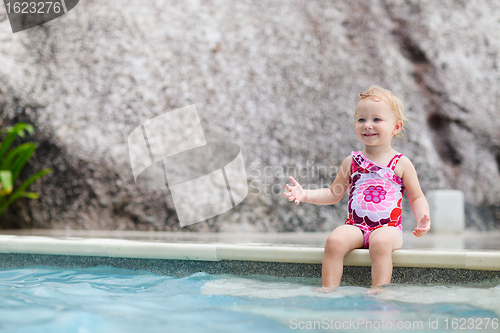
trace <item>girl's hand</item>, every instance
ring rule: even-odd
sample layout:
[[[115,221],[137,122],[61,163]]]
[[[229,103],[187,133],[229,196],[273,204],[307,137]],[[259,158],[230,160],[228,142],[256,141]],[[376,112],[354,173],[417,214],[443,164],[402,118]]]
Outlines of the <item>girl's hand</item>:
[[[295,187],[292,187],[287,184],[286,185],[286,189],[289,191],[282,194],[287,197],[289,201],[295,201],[295,204],[299,205],[298,204],[305,199],[305,192],[301,186],[294,178],[290,176],[289,178],[292,183]]]
[[[420,237],[427,233],[429,231],[430,227],[430,217],[426,214],[420,218],[417,222],[417,226],[414,230],[413,233],[416,237]]]

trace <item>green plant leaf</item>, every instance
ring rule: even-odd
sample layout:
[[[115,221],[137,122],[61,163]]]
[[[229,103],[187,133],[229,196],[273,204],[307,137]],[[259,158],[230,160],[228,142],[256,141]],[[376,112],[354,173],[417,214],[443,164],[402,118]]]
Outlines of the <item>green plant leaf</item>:
[[[11,169],[13,174],[13,181],[15,182],[18,178],[20,173],[36,149],[36,146],[33,144],[21,153],[19,157],[16,160]]]
[[[5,157],[3,161],[0,162],[0,169],[5,170],[9,170],[15,162],[16,159],[27,149],[35,145],[32,143],[25,143],[21,145],[10,150]]]
[[[13,127],[11,128],[2,143],[0,150],[0,162],[4,157],[6,153],[10,147],[15,138],[19,135],[20,131],[21,132],[23,133],[20,135],[24,135],[24,129],[26,128],[27,124],[23,123],[18,123]]]
[[[32,125],[28,124],[26,124],[25,130],[31,135],[33,135],[34,131],[34,129]]]
[[[41,177],[53,171],[50,169],[45,169],[36,173],[18,187],[13,187],[25,166],[32,156],[36,149],[36,145],[31,142],[21,144],[11,149],[11,146],[17,136],[24,138],[27,132],[30,136],[34,132],[32,124],[18,123],[14,126],[0,129],[0,134],[4,138],[0,143],[0,217],[10,204],[23,197],[31,199],[39,199],[38,193],[25,191],[31,184]]]
[[[39,178],[45,175],[53,172],[52,169],[44,169],[31,177],[27,180],[18,188],[11,194],[4,204],[5,206],[9,206],[11,204],[15,201],[21,198],[24,191],[27,188]],[[0,208],[0,216],[2,211],[3,211],[1,207]]]
[[[37,199],[39,198],[39,194],[35,192],[22,192],[21,196],[26,197],[30,199]]]
[[[7,195],[11,193],[13,188],[12,175],[11,171],[7,170],[1,170],[0,173],[0,181],[1,183],[0,196]]]

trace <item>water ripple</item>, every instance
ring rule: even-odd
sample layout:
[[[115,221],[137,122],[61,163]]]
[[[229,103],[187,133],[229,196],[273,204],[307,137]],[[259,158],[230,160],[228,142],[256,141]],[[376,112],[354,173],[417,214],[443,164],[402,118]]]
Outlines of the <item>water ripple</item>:
[[[324,318],[353,318],[357,316],[395,320],[399,318],[416,319],[434,317],[444,318],[448,316],[483,317],[498,317],[499,310],[500,288],[480,288],[392,286],[384,294],[373,297],[365,295],[366,289],[359,287],[343,287],[333,294],[317,294],[312,286],[283,280],[265,281],[261,279],[199,273],[183,278],[156,275],[148,272],[101,267],[86,269],[56,269],[45,267],[24,269],[0,270],[0,332],[171,332],[289,332],[291,317],[313,320]]]

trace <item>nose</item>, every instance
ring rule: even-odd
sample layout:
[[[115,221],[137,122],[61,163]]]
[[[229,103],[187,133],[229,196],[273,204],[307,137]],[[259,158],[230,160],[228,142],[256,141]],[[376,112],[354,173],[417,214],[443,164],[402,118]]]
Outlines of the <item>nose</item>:
[[[366,121],[364,125],[364,128],[367,129],[371,129],[373,127],[371,123],[372,122]]]

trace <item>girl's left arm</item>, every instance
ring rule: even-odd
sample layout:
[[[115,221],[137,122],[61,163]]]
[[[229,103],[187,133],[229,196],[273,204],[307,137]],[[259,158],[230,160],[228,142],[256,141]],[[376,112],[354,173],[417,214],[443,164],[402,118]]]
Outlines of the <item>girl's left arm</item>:
[[[402,175],[403,183],[407,193],[410,203],[417,222],[417,227],[413,230],[414,235],[418,237],[422,236],[430,230],[430,217],[429,206],[420,186],[415,168],[409,159],[403,156],[398,164],[402,163],[403,171]]]

